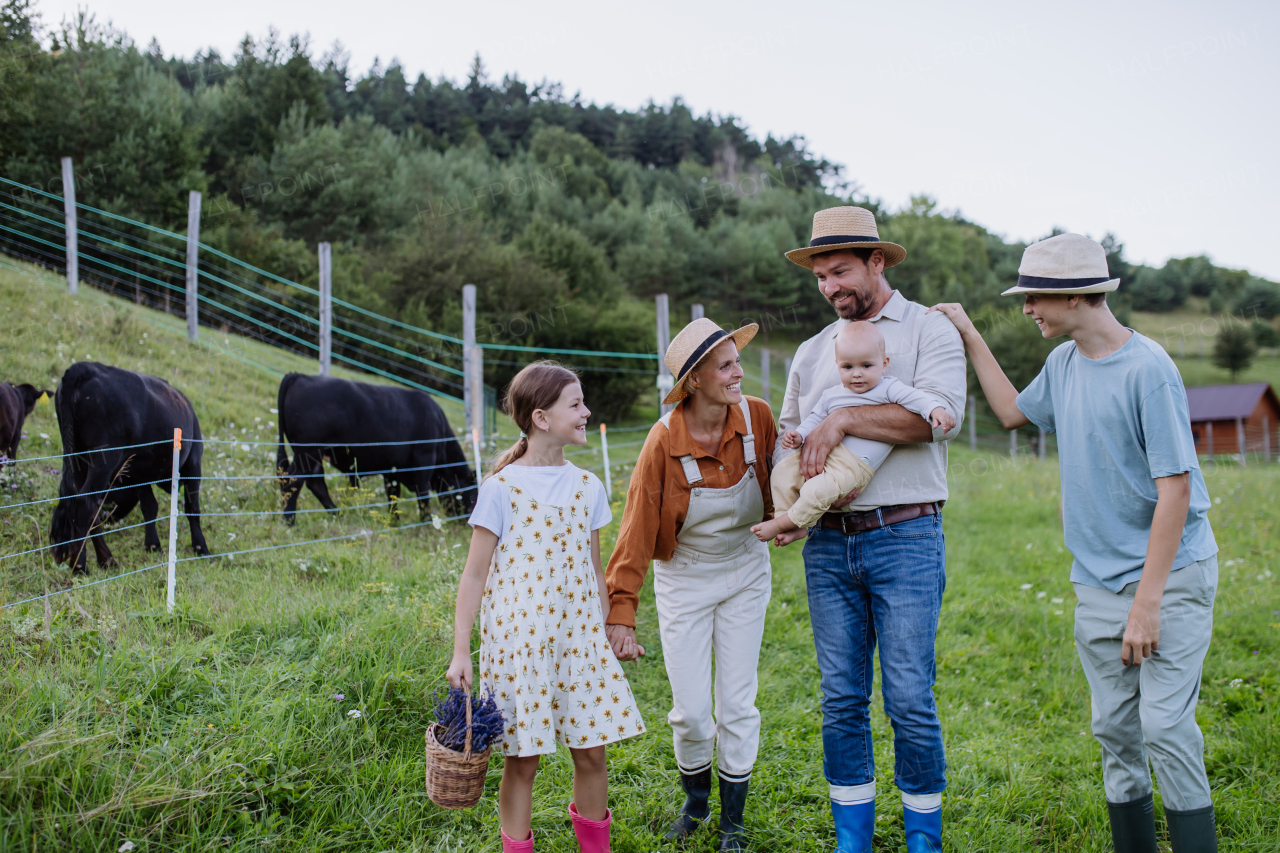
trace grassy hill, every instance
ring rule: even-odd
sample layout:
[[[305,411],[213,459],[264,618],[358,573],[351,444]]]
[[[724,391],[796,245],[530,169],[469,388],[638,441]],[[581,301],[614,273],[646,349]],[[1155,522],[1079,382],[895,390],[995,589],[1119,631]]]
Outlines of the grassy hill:
[[[165,614],[162,569],[92,586],[102,570],[50,600],[0,610],[0,850],[150,851],[486,851],[497,845],[497,760],[491,767],[484,801],[469,812],[444,812],[428,803],[423,787],[423,738],[430,696],[443,687],[457,576],[465,556],[466,530],[458,524],[395,529],[384,507],[302,515],[295,529],[278,522],[273,484],[215,478],[267,472],[272,429],[275,374],[313,364],[232,338],[188,346],[182,323],[88,292],[71,301],[55,276],[12,266],[0,269],[6,333],[0,340],[0,378],[49,384],[71,361],[88,356],[165,375],[191,396],[210,435],[239,441],[225,457],[210,460],[207,509],[252,514],[210,516],[205,530],[214,552],[276,548],[178,564],[178,610]],[[948,748],[949,786],[943,805],[950,850],[1109,851],[1098,745],[1088,735],[1089,705],[1072,640],[1073,595],[1061,538],[1057,466],[953,448],[947,516],[948,583],[938,640],[938,702]],[[1225,851],[1263,851],[1280,832],[1280,660],[1277,494],[1274,471],[1222,465],[1206,468],[1222,562],[1214,631],[1198,710]],[[821,762],[819,695],[800,547],[773,551],[774,586],[761,659],[762,742],[749,805],[752,850],[829,850],[832,840]],[[654,851],[680,799],[664,716],[670,704],[651,587],[641,597],[640,638],[649,656],[626,667],[651,733],[610,749],[614,851]],[[564,752],[544,760],[535,793],[534,824],[539,851],[576,852],[565,810],[571,795],[571,761]],[[877,850],[902,849],[901,816],[892,776],[891,729],[876,699],[872,715],[879,775]],[[33,556],[0,561],[0,603],[63,587],[67,574]],[[0,511],[0,555],[41,546],[48,516],[47,505]],[[54,494],[57,460],[23,463],[12,493],[26,502]],[[30,420],[20,459],[58,451],[52,406],[43,402]],[[152,565],[137,530],[114,534],[112,546],[125,569]],[[346,506],[383,500],[371,490],[337,497]],[[619,500],[604,536],[607,559],[624,505]],[[705,831],[689,849],[709,852],[715,834]],[[618,458],[637,434],[620,434]]]

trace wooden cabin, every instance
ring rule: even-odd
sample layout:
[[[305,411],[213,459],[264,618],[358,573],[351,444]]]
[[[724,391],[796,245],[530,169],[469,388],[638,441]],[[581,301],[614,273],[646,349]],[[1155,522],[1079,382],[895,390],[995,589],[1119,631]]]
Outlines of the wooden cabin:
[[[1198,454],[1265,454],[1268,460],[1280,447],[1277,437],[1277,429],[1280,424],[1280,401],[1268,382],[1194,387],[1186,388],[1193,436]]]

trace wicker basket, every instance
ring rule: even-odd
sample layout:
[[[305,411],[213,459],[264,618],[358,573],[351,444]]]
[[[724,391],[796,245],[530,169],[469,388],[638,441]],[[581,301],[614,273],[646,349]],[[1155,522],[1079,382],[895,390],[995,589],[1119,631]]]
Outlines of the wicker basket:
[[[463,809],[475,806],[482,797],[491,749],[478,754],[472,754],[472,714],[470,697],[467,697],[466,706],[467,725],[464,749],[461,753],[442,745],[436,737],[437,723],[430,725],[425,736],[425,782],[428,795],[432,802],[443,809]]]

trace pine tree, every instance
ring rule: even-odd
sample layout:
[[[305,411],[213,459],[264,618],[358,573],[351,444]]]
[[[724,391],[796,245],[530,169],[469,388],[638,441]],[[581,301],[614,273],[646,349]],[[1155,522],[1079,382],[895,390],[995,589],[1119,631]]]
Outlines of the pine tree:
[[[1223,329],[1219,334],[1215,343],[1213,357],[1215,365],[1230,372],[1233,384],[1239,372],[1248,369],[1257,353],[1257,346],[1251,331],[1243,325],[1233,324]]]

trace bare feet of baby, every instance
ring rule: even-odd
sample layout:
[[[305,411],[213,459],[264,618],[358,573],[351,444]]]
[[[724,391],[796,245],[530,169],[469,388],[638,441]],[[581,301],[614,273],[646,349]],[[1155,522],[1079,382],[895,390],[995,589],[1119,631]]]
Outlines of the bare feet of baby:
[[[775,547],[783,547],[806,537],[807,533],[806,529],[796,529],[782,533],[775,537],[774,542]]]
[[[786,513],[781,513],[771,520],[764,521],[752,527],[752,531],[761,542],[768,542],[785,533],[795,530],[797,528]]]

